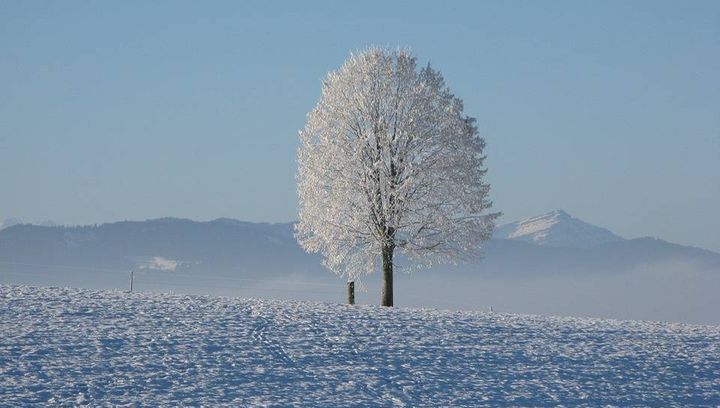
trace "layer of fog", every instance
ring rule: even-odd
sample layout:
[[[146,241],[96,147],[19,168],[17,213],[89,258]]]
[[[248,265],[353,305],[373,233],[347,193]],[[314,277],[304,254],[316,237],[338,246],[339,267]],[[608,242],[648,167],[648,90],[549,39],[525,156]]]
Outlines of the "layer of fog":
[[[409,274],[397,273],[395,279],[395,305],[399,307],[434,308],[461,310],[492,310],[502,313],[510,313],[597,317],[639,320],[674,321],[705,324],[720,324],[720,271],[707,269],[691,263],[668,262],[663,264],[648,265],[623,272],[603,273],[564,274],[533,276],[514,274],[487,276],[476,274],[430,270]],[[213,276],[211,272],[191,275],[171,271],[139,270],[134,273],[134,289],[139,291],[186,293],[261,298],[289,299],[341,303],[346,300],[346,289],[344,281],[328,271],[310,274],[294,274],[272,279],[246,279],[239,277]],[[44,271],[41,267],[16,265],[12,268],[0,267],[0,283],[127,290],[129,286],[129,274],[95,270],[67,273]],[[363,288],[356,292],[357,302],[363,304],[378,304],[380,296],[380,273],[367,276]]]

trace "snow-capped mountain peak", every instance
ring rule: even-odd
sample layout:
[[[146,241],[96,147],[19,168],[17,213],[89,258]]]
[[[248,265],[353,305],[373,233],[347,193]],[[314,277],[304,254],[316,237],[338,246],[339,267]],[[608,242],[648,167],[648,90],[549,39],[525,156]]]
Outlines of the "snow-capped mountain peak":
[[[589,248],[603,244],[625,240],[608,230],[585,222],[574,217],[562,210],[556,210],[541,215],[527,218],[500,226],[496,230],[494,237],[496,238],[520,240],[544,246],[579,248]]]

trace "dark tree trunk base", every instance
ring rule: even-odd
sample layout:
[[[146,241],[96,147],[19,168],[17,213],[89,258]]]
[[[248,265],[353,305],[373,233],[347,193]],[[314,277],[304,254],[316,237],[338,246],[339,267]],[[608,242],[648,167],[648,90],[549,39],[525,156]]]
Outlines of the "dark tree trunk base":
[[[394,246],[383,246],[382,250],[383,270],[383,277],[381,297],[381,305],[384,306],[390,307],[394,306],[393,301],[393,258]]]

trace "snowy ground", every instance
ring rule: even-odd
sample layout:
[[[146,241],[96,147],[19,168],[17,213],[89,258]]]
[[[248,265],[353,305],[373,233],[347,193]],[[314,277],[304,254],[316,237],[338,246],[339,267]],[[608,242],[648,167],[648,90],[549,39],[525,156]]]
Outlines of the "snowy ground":
[[[116,291],[0,286],[0,400],[3,405],[108,405],[133,404],[137,406],[180,405],[283,406],[523,406],[536,405],[597,406],[720,406],[720,327],[661,323],[402,309],[194,296],[132,294]]]

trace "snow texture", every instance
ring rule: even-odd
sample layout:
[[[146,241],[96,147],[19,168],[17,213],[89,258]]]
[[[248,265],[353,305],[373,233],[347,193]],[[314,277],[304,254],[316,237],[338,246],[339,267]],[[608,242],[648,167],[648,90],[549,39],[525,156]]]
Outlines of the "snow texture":
[[[434,406],[717,406],[720,402],[720,327],[647,322],[402,309],[213,297],[168,295],[0,285],[0,400],[5,407],[44,404],[56,406],[101,406],[131,404],[135,406]]]
[[[543,246],[571,248],[590,248],[600,245],[625,240],[623,238],[606,229],[585,222],[574,217],[562,210],[556,210],[545,214],[527,218],[498,227],[494,234],[494,238],[514,239],[532,243]]]

